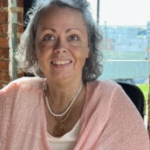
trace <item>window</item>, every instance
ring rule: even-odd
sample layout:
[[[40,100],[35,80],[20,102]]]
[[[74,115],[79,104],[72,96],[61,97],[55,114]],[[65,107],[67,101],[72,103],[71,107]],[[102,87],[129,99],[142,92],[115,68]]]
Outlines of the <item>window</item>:
[[[135,0],[89,0],[92,4],[93,16],[100,16],[96,19],[99,23],[100,27],[103,36],[102,51],[104,58],[103,62],[104,70],[102,75],[99,80],[105,79],[109,79],[136,84],[141,88],[147,101],[148,97],[148,90],[149,88],[148,83],[149,69],[150,47],[150,1],[148,0],[137,1]],[[99,3],[99,7],[97,6]],[[94,11],[97,10],[97,12]]]

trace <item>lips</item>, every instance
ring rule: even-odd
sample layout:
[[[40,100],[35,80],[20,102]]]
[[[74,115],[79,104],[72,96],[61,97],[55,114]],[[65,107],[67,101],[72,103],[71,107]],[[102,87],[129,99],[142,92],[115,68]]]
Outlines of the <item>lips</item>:
[[[65,61],[52,61],[51,63],[54,65],[66,65],[71,63],[72,61],[67,60]]]

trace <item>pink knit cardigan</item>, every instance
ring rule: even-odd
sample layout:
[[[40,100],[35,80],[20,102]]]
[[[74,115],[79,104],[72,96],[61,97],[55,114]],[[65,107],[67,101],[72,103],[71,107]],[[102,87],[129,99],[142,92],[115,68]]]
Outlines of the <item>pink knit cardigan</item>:
[[[79,137],[74,150],[149,150],[149,144],[148,135],[144,125],[143,121],[135,107],[120,87],[120,86],[115,83],[111,81],[96,81],[87,83],[87,93],[85,103],[81,117],[81,129]],[[22,78],[12,82],[7,86],[0,91],[0,150],[52,150],[48,142],[47,138],[47,134],[46,119],[44,111],[43,94],[43,88],[45,80],[40,78],[34,77],[36,78]]]

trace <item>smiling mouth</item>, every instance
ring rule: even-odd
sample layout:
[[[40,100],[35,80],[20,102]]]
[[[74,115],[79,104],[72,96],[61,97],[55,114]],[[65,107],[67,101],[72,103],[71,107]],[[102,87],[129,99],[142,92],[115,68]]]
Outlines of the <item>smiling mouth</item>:
[[[71,63],[73,61],[67,61],[69,60],[65,61],[52,61],[51,63],[54,65],[66,65]]]

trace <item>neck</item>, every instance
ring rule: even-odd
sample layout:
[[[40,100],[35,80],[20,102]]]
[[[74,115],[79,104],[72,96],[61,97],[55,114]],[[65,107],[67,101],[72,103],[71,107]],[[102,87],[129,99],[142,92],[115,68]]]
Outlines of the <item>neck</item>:
[[[48,88],[47,89],[47,93],[49,101],[49,102],[51,105],[54,111],[58,113],[63,111],[68,105],[72,100],[75,95],[76,95],[79,90],[80,86],[81,86],[82,82],[81,80],[75,80],[71,82],[67,82],[59,83],[48,82],[48,81],[47,79],[47,84]],[[79,95],[77,99],[79,98],[80,94]]]

